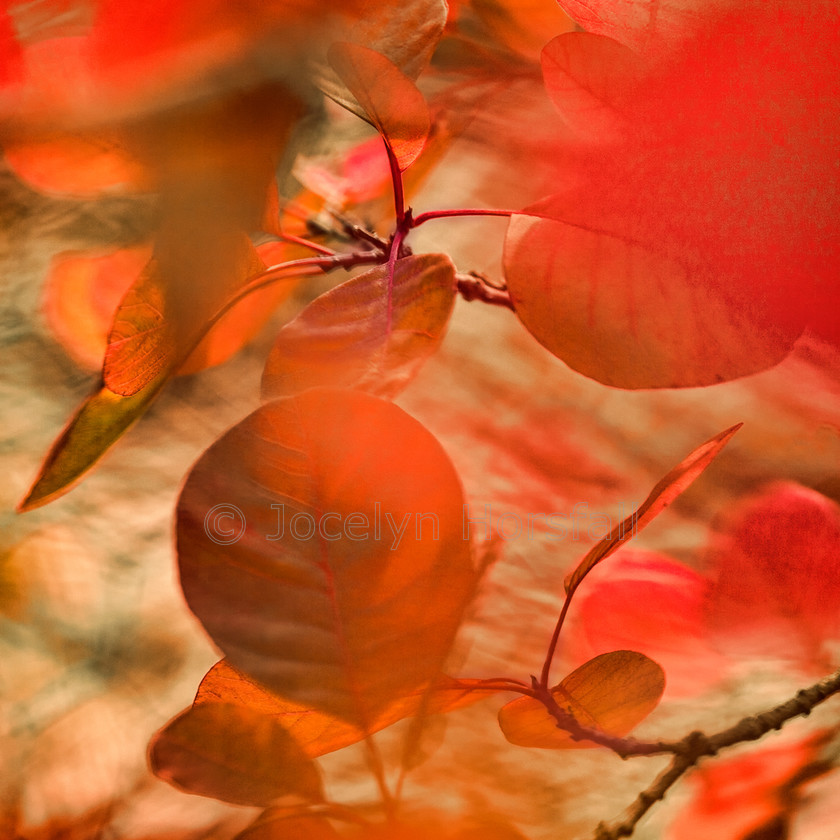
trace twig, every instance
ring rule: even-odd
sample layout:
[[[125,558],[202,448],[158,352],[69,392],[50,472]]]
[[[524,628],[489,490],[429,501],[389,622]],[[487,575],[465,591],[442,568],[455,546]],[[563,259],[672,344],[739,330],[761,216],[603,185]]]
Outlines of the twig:
[[[504,307],[513,310],[514,306],[506,287],[493,285],[485,276],[474,272],[456,273],[456,279],[457,289],[460,295],[467,301],[479,300],[485,303]]]
[[[570,715],[557,707],[563,715],[563,725],[553,710],[549,709],[560,727],[567,731],[577,740],[592,740],[614,749],[622,757],[670,752],[675,754],[670,766],[645,790],[641,792],[622,820],[610,825],[600,823],[595,834],[595,840],[615,840],[631,836],[637,823],[652,806],[663,798],[671,786],[703,757],[712,756],[727,747],[759,739],[771,731],[781,729],[786,722],[798,716],[807,716],[815,707],[840,691],[840,669],[832,675],[799,692],[791,699],[763,713],[745,718],[733,726],[709,737],[700,732],[693,732],[679,742],[650,744],[629,739],[614,739],[574,723],[574,731],[569,728],[567,719]]]

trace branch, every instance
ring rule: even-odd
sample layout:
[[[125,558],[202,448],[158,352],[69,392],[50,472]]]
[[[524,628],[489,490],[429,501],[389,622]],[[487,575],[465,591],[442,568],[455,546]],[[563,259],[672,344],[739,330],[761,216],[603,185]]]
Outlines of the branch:
[[[703,757],[716,755],[723,748],[759,739],[771,731],[781,729],[786,722],[798,716],[807,716],[818,705],[840,691],[840,669],[832,675],[797,693],[792,699],[763,713],[745,718],[733,726],[712,736],[707,736],[700,732],[693,732],[680,741],[649,744],[631,739],[614,739],[608,736],[592,737],[597,733],[575,724],[575,732],[562,725],[577,741],[579,733],[586,733],[585,740],[592,740],[614,749],[616,744],[620,747],[616,752],[624,758],[633,755],[650,755],[659,752],[671,752],[675,754],[670,766],[645,790],[641,792],[622,820],[609,826],[601,822],[596,831],[595,840],[615,840],[631,836],[637,823],[652,806],[663,798],[671,786]],[[561,726],[553,710],[549,710]],[[572,716],[560,709],[567,718]]]
[[[513,303],[506,287],[493,285],[485,276],[474,272],[456,274],[456,283],[459,294],[467,301],[479,300],[486,303],[514,310]]]

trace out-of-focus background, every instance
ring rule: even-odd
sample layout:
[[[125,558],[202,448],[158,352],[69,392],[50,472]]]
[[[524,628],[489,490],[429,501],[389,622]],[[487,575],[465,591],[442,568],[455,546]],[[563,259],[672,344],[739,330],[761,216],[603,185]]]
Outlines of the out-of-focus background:
[[[152,228],[152,207],[147,197],[62,198],[39,195],[6,170],[0,172],[0,446],[4,476],[0,491],[0,837],[151,840],[232,837],[256,812],[177,792],[148,773],[145,750],[150,735],[192,700],[199,679],[219,657],[186,607],[177,582],[171,523],[180,484],[194,461],[223,431],[259,405],[259,380],[273,331],[315,293],[303,286],[252,344],[222,366],[171,381],[158,401],[81,485],[53,504],[21,516],[15,513],[53,439],[96,381],[96,374],[80,368],[60,344],[45,315],[44,283],[55,255],[137,242]],[[627,392],[609,388],[575,374],[536,343],[508,310],[459,301],[444,346],[397,402],[437,435],[462,477],[470,505],[521,515],[571,511],[578,503],[615,520],[639,504],[656,481],[693,448],[735,422],[745,426],[699,481],[637,539],[639,547],[658,550],[697,568],[721,518],[740,499],[777,480],[795,481],[840,501],[840,355],[807,334],[785,362],[766,372],[708,389]],[[616,818],[664,764],[659,759],[622,762],[605,751],[532,751],[506,744],[495,721],[498,699],[452,714],[427,760],[406,781],[406,799],[443,809],[499,812],[532,839],[588,837],[599,820]],[[542,531],[505,540],[463,635],[455,672],[468,676],[507,675],[524,680],[537,671],[560,604],[564,573],[593,543],[583,530],[578,539],[555,540]],[[677,738],[696,728],[712,731],[784,700],[805,684],[801,675],[760,662],[700,696],[668,698],[643,726],[640,734]],[[490,119],[463,132],[412,200],[415,210],[500,204],[516,199],[517,173],[501,166]],[[430,223],[411,237],[414,250],[449,253],[458,267],[499,279],[504,219],[454,219]],[[375,796],[359,753],[326,758],[328,791],[335,800],[360,803]],[[637,831],[640,838],[663,837],[694,791],[686,782]],[[827,818],[802,808],[784,836],[797,840],[818,838]],[[780,739],[837,722],[836,701]],[[837,781],[827,796],[813,798],[814,810],[837,801]]]

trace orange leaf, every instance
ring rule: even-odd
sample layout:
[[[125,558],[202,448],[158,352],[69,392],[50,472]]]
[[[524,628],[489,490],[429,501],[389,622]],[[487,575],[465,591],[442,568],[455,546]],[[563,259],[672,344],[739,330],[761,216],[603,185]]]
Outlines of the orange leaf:
[[[3,145],[3,154],[9,166],[16,175],[34,189],[48,194],[72,196],[82,198],[130,192],[144,192],[152,190],[155,184],[154,174],[125,147],[124,139],[119,132],[102,130],[94,134],[83,133],[28,141],[8,142]]]
[[[177,540],[182,586],[188,603],[233,666],[285,698],[319,709],[368,731],[396,700],[429,683],[439,674],[476,583],[468,542],[462,537],[462,491],[449,460],[431,434],[397,407],[359,392],[316,389],[265,405],[228,432],[203,455],[188,477],[177,508]],[[230,530],[228,518],[236,519],[237,527]]]
[[[491,40],[532,61],[536,61],[539,57],[540,52],[549,37],[572,29],[575,25],[557,3],[546,3],[541,0],[471,0],[470,4],[471,10],[476,16]]]
[[[640,653],[625,650],[602,654],[579,667],[552,690],[552,696],[560,707],[571,714],[582,725],[615,736],[624,736],[646,717],[658,704],[665,687],[665,674],[657,663]],[[522,746],[555,749],[569,749],[595,746],[594,742],[573,740],[569,734],[557,728],[556,721],[539,701],[529,697],[521,697],[505,705],[499,712],[500,727],[509,742]]]
[[[313,758],[346,747],[363,739],[366,733],[352,724],[321,711],[281,697],[267,690],[222,660],[211,668],[200,684],[194,703],[225,703],[245,706],[257,713],[273,716],[295,739],[305,754]],[[413,691],[399,698],[381,713],[369,728],[369,732],[379,731],[404,718],[421,712],[426,714],[441,713],[472,704],[492,692],[475,691],[480,681],[472,680],[466,681],[440,677],[432,686]]]
[[[588,552],[572,573],[564,580],[567,594],[575,590],[590,570],[614,552],[658,515],[692,484],[695,479],[706,469],[742,424],[740,423],[715,436],[692,452],[656,484],[640,507],[632,514],[614,528]]]
[[[211,295],[195,295],[194,289],[190,291],[191,308],[187,309],[184,298],[188,289],[170,286],[161,272],[159,262],[153,258],[125,295],[114,317],[103,372],[106,386],[117,394],[131,396],[156,381],[166,378],[180,366],[201,337],[208,320],[237,287],[243,286],[247,279],[263,270],[264,266],[250,242],[243,234],[236,244],[235,266],[222,290],[218,281],[210,286]]]
[[[455,295],[454,267],[448,257],[441,255],[408,256],[396,262],[391,277],[386,266],[377,266],[323,294],[280,330],[265,367],[262,383],[263,399],[269,399],[289,395],[314,386],[329,386],[354,388],[391,399],[406,386],[429,356],[437,350],[452,311]]]
[[[377,128],[394,155],[401,171],[406,170],[422,152],[430,129],[430,115],[423,96],[408,76],[386,57],[372,50],[357,44],[342,42],[331,45],[328,55],[330,63],[359,104],[363,113],[353,110]]]
[[[22,512],[41,506],[64,494],[84,475],[145,411],[169,379],[179,358],[162,359],[163,365],[146,385],[129,396],[118,395],[101,382],[85,401],[50,448],[33,486],[17,509]],[[158,330],[158,339],[150,338],[152,350],[161,352],[169,333],[164,325],[157,322],[147,302],[141,304],[140,309],[148,318],[153,330]],[[192,334],[191,343],[181,339],[176,342],[180,352],[190,352],[205,331],[203,327]],[[153,275],[148,269],[141,277],[141,282],[145,279],[152,294],[156,295]],[[151,375],[151,369],[142,365],[142,359],[134,363],[140,370],[140,375]],[[196,355],[202,366],[210,363],[200,346]],[[222,343],[225,353],[230,349],[230,337],[222,334]],[[296,274],[290,273],[285,282],[296,281]],[[246,320],[244,326],[246,334],[253,326]],[[216,327],[221,331],[226,323],[222,320]]]
[[[315,800],[322,799],[321,784],[316,765],[302,753],[292,737],[272,718],[256,713],[245,707],[228,704],[212,703],[193,707],[181,713],[152,738],[149,755],[152,770],[159,777],[188,792],[242,805],[267,805],[280,796],[296,794]]]
[[[612,39],[584,32],[571,32],[556,37],[545,46],[540,57],[545,85],[552,100],[567,123],[594,142],[604,142],[619,131],[624,120],[616,106],[626,102],[638,80],[639,59],[627,48]]]

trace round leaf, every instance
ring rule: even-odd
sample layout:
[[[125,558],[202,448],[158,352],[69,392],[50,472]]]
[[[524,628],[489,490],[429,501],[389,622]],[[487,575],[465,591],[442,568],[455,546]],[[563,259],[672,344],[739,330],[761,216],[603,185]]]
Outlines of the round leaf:
[[[657,707],[665,686],[665,676],[661,667],[643,654],[631,651],[614,651],[594,658],[574,671],[552,690],[552,696],[560,707],[572,714],[582,726],[600,730],[608,735],[624,736]],[[499,712],[500,727],[509,742],[522,746],[555,749],[584,748],[594,746],[594,742],[573,740],[570,734],[558,728],[555,720],[541,703],[531,697],[521,697],[505,705]]]
[[[182,584],[188,603],[233,666],[285,698],[320,709],[370,732],[379,714],[401,697],[437,678],[476,583],[469,546],[462,533],[462,492],[452,465],[434,438],[398,407],[358,392],[316,389],[265,405],[232,429],[204,454],[188,477],[177,508],[177,541]]]

